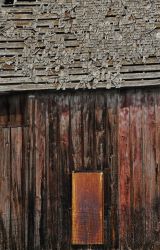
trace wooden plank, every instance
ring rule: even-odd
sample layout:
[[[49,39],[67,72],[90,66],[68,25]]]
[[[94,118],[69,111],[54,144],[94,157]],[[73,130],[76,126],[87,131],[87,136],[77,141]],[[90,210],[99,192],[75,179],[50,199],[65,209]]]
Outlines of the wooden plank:
[[[49,148],[50,148],[49,144],[50,140],[49,133],[49,95],[46,99],[45,97],[46,114],[45,121],[45,167],[45,173],[44,175],[45,183],[43,191],[44,196],[43,203],[43,209],[42,214],[44,210],[45,212],[45,216],[43,220],[42,220],[44,227],[45,234],[43,238],[45,242],[44,247],[49,248],[47,249],[51,248],[51,240],[50,220],[51,218],[49,214],[50,204],[50,194],[49,190],[50,184],[49,180],[50,170],[50,159]]]
[[[8,49],[12,48],[16,49],[19,48],[23,48],[24,46],[24,42],[20,41],[19,43],[19,41],[15,42],[5,42],[5,43],[0,40],[0,49]]]
[[[24,49],[20,48],[15,49],[17,48],[13,49],[4,49],[6,50],[2,49],[0,51],[0,56],[5,56],[3,57],[7,56],[5,57],[12,56],[16,56],[20,55],[18,56],[22,55],[23,51],[23,50]]]
[[[11,85],[16,85],[21,84],[20,88],[21,88],[22,91],[24,84],[34,84],[34,82],[31,78],[27,76],[22,76],[24,77],[6,77],[4,78],[0,77],[1,86],[2,85],[5,85],[0,88],[2,88],[2,89],[6,87],[5,84],[8,85],[8,83]],[[52,83],[52,87],[53,89],[53,85],[55,77],[53,76],[37,76],[37,83],[36,85],[38,88],[39,84],[44,83],[46,86],[47,84],[48,83]]]
[[[40,247],[44,248],[46,243],[45,239],[46,235],[46,226],[47,212],[44,208],[44,204],[46,203],[46,180],[46,175],[45,168],[46,170],[45,161],[45,152],[46,148],[45,141],[45,130],[46,110],[46,106],[43,98],[41,97],[35,99],[35,236],[35,247]]]
[[[10,77],[8,78],[15,77],[23,77],[24,73],[23,75],[22,71],[18,70],[19,71],[15,71],[13,70],[15,69],[10,67],[10,70],[9,68],[7,72],[6,70],[4,71],[0,71],[0,77],[3,77],[1,78],[6,77],[4,78]],[[5,69],[6,66],[3,67],[2,65],[3,70],[4,69]]]
[[[104,143],[106,144],[106,169],[105,169],[107,176],[106,183],[105,183],[107,192],[106,190],[105,202],[106,212],[105,214],[107,223],[106,227],[106,231],[108,239],[110,243],[110,248],[118,248],[119,242],[119,229],[118,225],[119,221],[118,201],[119,197],[118,189],[118,111],[117,113],[118,107],[118,93],[116,92],[109,92],[111,93],[106,93],[106,101],[107,99],[106,106],[106,139]],[[108,230],[108,224],[110,228]]]
[[[43,84],[40,83],[36,84],[32,83],[30,84],[29,82],[25,84],[18,84],[10,85],[0,86],[0,91],[1,93],[8,92],[22,91],[35,90],[53,89],[56,89],[53,84],[45,84],[47,83]]]
[[[141,90],[137,91],[134,91],[131,96],[130,117],[130,137],[131,145],[130,143],[131,153],[131,165],[132,177],[131,184],[132,182],[131,191],[131,225],[132,223],[131,243],[133,248],[139,248],[143,247],[145,234],[145,228],[144,221],[145,223],[144,206],[144,201],[143,178],[143,173],[142,158],[143,160],[142,151],[142,111],[143,99],[143,95]]]
[[[71,118],[71,159],[74,171],[82,168],[83,166],[83,157],[82,132],[82,108],[81,95],[75,94],[71,96],[70,106]]]
[[[13,248],[18,249],[22,249],[22,244],[21,240],[22,234],[22,227],[23,223],[22,218],[22,175],[21,177],[22,171],[22,128],[18,127],[19,128],[11,128],[11,177],[10,181],[11,189],[11,225],[10,238],[11,236],[10,247]]]
[[[145,230],[146,244],[151,244],[153,240],[153,234],[152,236],[153,228],[153,204],[155,196],[155,177],[156,175],[155,170],[156,164],[155,159],[156,161],[155,154],[155,105],[154,100],[155,96],[154,96],[153,92],[146,92],[144,101],[143,110],[143,128],[142,126],[143,132],[143,162],[144,180],[145,210]]]
[[[33,81],[28,77],[22,76],[24,77],[16,77],[15,79],[11,77],[4,78],[0,77],[1,86],[2,85],[8,84],[6,85],[8,85],[9,82],[9,85],[15,84],[16,85],[20,84],[24,83],[22,84],[27,83],[33,83]],[[4,88],[5,90],[5,86],[0,87],[3,89]]]
[[[58,231],[59,247],[64,247],[64,249],[69,249],[70,247],[70,232],[67,228],[71,228],[70,218],[71,204],[71,176],[70,174],[72,170],[72,166],[70,164],[70,160],[69,162],[70,157],[69,155],[71,135],[70,132],[71,127],[70,116],[70,105],[69,96],[64,93],[57,98],[59,127],[59,135],[58,156],[59,160],[58,161],[59,165],[57,170],[58,172],[58,199],[59,205],[58,212],[59,210],[58,225]]]
[[[29,129],[28,138],[29,136],[28,151],[29,162],[28,169],[28,191],[26,195],[27,195],[28,203],[27,225],[27,246],[28,250],[31,246],[34,250],[35,243],[34,245],[35,223],[35,96],[33,95],[29,95],[28,98],[28,103],[29,123]]]
[[[93,143],[94,143],[94,149],[95,160],[94,165],[95,165],[97,170],[103,170],[103,169],[106,164],[105,159],[106,161],[105,152],[106,148],[105,141],[106,137],[105,139],[106,133],[105,135],[106,115],[106,108],[105,97],[102,92],[97,92],[99,93],[95,94],[95,116],[95,138]],[[101,95],[101,98],[99,98],[99,95]]]
[[[84,157],[83,164],[84,168],[89,169],[96,169],[94,158],[95,149],[94,151],[95,143],[95,109],[94,98],[92,94],[89,95],[88,96],[86,92],[82,97],[82,109],[83,111],[82,124],[83,148],[83,153],[84,153],[83,157]]]
[[[146,59],[146,63],[145,64],[154,64],[159,63],[158,60],[159,59],[155,56],[151,56],[153,57],[149,57]],[[135,61],[134,62],[135,67],[136,66],[140,64],[140,65],[145,63],[143,62],[143,58],[142,57],[140,58]],[[128,62],[124,59],[122,63],[124,65],[131,65],[131,62]]]
[[[122,66],[121,71],[122,73],[129,72],[135,72],[133,71],[140,72],[144,72],[151,71],[149,72],[156,71],[160,71],[160,65],[158,64],[153,64],[149,65],[145,64],[145,65],[143,64],[141,65],[130,65]]]
[[[104,203],[103,198],[103,173],[89,173],[72,173],[72,244],[85,245],[90,244],[104,244],[104,235],[103,207]]]
[[[36,227],[37,233],[39,229],[40,241],[40,247],[46,249],[47,249],[48,245],[48,227],[47,229],[48,221],[48,212],[47,208],[48,202],[48,181],[47,177],[48,163],[47,158],[48,154],[47,149],[48,151],[48,145],[45,144],[48,142],[47,135],[47,129],[48,109],[48,105],[47,103],[48,99],[43,96],[42,97],[42,98],[37,97],[37,107],[36,111],[37,129],[35,134],[36,136],[36,142],[37,146],[36,159],[36,191],[37,213],[37,217],[39,221],[39,214],[40,216],[39,227],[40,228]],[[39,212],[39,207],[40,209],[40,215]]]
[[[41,90],[45,89],[48,90],[52,89],[53,90],[62,89],[62,88],[67,90],[68,89],[75,89],[77,85],[77,82],[70,82],[64,87],[62,86],[60,87],[59,83],[55,83],[53,76],[43,77],[44,79],[39,78],[38,83],[35,83],[27,77],[25,78],[18,78],[14,79],[10,78],[7,79],[3,78],[0,79],[1,83],[0,88],[0,93],[9,92],[20,91],[37,90]],[[159,86],[160,80],[158,79],[152,80],[147,80],[127,81],[123,82],[117,87],[121,88],[125,88],[127,87],[129,88],[136,87],[155,86]],[[100,89],[106,89],[106,82],[104,83],[100,82],[98,86],[95,88]],[[79,85],[78,89],[83,89],[84,87]],[[111,89],[116,88],[112,84]],[[18,81],[18,85],[17,83]]]
[[[160,84],[160,79],[147,79],[143,80],[144,79],[140,80],[131,80],[127,81],[127,80],[125,81],[124,79],[120,85],[120,87],[124,88],[127,87],[134,87],[138,86],[136,87],[140,86],[138,87],[143,86],[155,86]]]
[[[0,248],[2,249],[9,250],[10,246],[10,196],[10,129],[8,128],[0,128],[0,154],[0,240],[1,238],[0,244]]]
[[[21,239],[22,243],[22,249],[27,249],[28,243],[28,230],[29,232],[30,228],[28,228],[28,219],[29,219],[28,215],[29,211],[28,212],[29,204],[29,163],[29,127],[25,127],[21,130],[23,130],[22,139],[22,168],[21,172],[22,184],[22,223],[22,235]],[[27,110],[28,112],[28,108],[27,106]]]
[[[155,183],[155,199],[153,208],[154,210],[153,212],[154,214],[155,235],[155,239],[158,243],[160,240],[160,232],[159,228],[160,214],[160,93],[158,88],[155,94],[155,117],[156,121],[155,125],[156,133],[156,143],[155,147],[156,153],[156,167],[155,172],[156,170]]]
[[[123,74],[122,72],[121,77],[123,80],[134,80],[139,79],[137,80],[142,79],[152,79],[156,78],[154,79],[160,78],[160,72],[148,72],[136,73],[138,72],[134,73],[135,72],[131,73],[127,73]]]
[[[52,249],[57,248],[58,250],[58,213],[59,209],[58,205],[58,166],[59,168],[58,161],[58,144],[57,146],[59,136],[58,133],[57,129],[59,124],[58,123],[58,119],[57,102],[56,97],[55,95],[51,95],[50,94],[48,103],[49,123],[49,174],[49,186],[48,190],[49,194],[49,205],[48,216],[49,220],[48,223],[48,227],[50,231],[49,242],[49,243]]]
[[[127,80],[131,80],[131,84],[132,83],[138,79],[138,83],[142,78],[142,80],[147,79],[147,81],[152,78],[152,80],[157,80],[157,78],[160,78],[160,72],[155,72],[153,68],[152,71],[153,72],[147,72],[147,68],[146,67],[146,72],[139,73],[132,71],[132,73],[128,73],[122,74],[121,72],[120,77],[121,77],[123,81],[127,82]],[[88,73],[87,69],[83,69],[82,67],[77,68],[73,67],[73,69],[70,65],[70,68],[68,72],[72,77],[71,76],[72,80],[73,81],[79,78],[83,77],[88,74]],[[8,71],[4,71],[0,72],[0,77],[4,78],[11,77],[21,77],[25,74],[22,71],[18,70],[19,71],[10,70]],[[35,74],[38,76],[46,76],[46,69],[43,70],[35,71]],[[52,68],[49,75],[56,75],[57,73]],[[13,48],[14,45],[11,43],[9,43],[10,48]],[[5,46],[5,44],[3,42],[0,46],[1,47]],[[41,48],[40,45],[41,44],[37,45],[37,48]],[[108,71],[112,72],[112,71],[109,67]],[[72,46],[71,43],[70,46]],[[114,69],[113,72],[115,72]],[[138,67],[137,70],[138,72]],[[130,70],[132,69],[127,69]],[[139,70],[140,72],[140,69]]]
[[[19,70],[15,71],[14,68],[9,67],[11,68],[8,71],[4,70],[6,71],[1,71],[0,73],[0,77],[6,77],[4,78],[10,77],[8,78],[15,77],[22,77],[24,76],[24,72],[19,68]],[[35,74],[38,76],[58,76],[58,74],[56,73],[54,68],[50,69],[46,71],[45,67],[43,70],[42,68],[40,69],[36,68],[38,69],[35,69]]]
[[[120,240],[123,247],[126,243],[127,245],[129,244],[128,239],[128,235],[130,231],[130,173],[130,149],[129,128],[129,101],[130,97],[128,93],[124,92],[120,97],[119,104],[119,111],[118,109],[119,115],[119,127],[118,134],[119,164],[119,192],[120,224]]]

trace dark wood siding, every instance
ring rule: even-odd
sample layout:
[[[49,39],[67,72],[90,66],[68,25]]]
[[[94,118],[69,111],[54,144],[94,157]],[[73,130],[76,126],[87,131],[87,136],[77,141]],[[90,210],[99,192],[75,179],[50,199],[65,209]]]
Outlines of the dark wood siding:
[[[123,90],[106,91],[108,90],[52,92],[25,94],[26,100],[24,106],[26,122],[21,122],[18,111],[23,107],[17,108],[12,117],[12,121],[18,121],[17,123],[7,124],[5,115],[9,114],[8,108],[0,111],[2,123],[0,127],[0,250],[46,250],[103,249],[138,249],[151,250],[153,244],[157,250],[160,246],[160,90],[135,89],[137,90]],[[77,171],[96,170],[104,172],[104,238],[105,243],[103,247],[99,246],[71,246],[71,174],[73,170]],[[13,96],[7,97],[9,102],[21,97]],[[0,97],[0,106],[2,106],[6,96]]]

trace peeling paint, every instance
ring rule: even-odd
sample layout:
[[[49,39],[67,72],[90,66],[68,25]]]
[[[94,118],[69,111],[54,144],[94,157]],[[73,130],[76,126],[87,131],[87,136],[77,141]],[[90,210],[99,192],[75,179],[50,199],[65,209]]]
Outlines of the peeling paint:
[[[11,41],[17,41],[17,47],[20,39],[23,43],[21,50],[16,47],[7,49],[0,49],[0,66],[1,72],[6,68],[6,64],[12,65],[13,74],[15,78],[17,72],[22,73],[22,83],[29,81],[31,83],[45,83],[52,84],[53,88],[64,89],[68,87],[71,83],[74,88],[96,88],[102,85],[107,88],[116,87],[121,87],[123,84],[123,78],[121,75],[121,69],[126,63],[133,65],[141,61],[142,66],[147,64],[150,57],[155,57],[156,63],[159,63],[160,51],[159,30],[160,24],[160,20],[159,16],[160,8],[158,1],[143,1],[134,2],[118,0],[114,2],[101,0],[87,1],[82,0],[76,1],[53,1],[51,2],[37,2],[29,5],[19,6],[17,1],[13,6],[5,7],[1,7],[0,14],[0,43],[5,40],[8,44]],[[37,68],[42,68],[45,73],[39,74]],[[112,67],[112,73],[109,69],[108,65]],[[77,68],[82,70],[79,73]],[[76,68],[74,64],[79,64]],[[2,83],[5,79],[0,79]],[[23,77],[26,77],[25,82]]]

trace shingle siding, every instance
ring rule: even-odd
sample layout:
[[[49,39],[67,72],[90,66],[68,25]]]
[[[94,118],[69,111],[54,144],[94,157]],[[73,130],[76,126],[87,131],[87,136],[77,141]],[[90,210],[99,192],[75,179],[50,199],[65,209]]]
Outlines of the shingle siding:
[[[139,1],[127,1],[85,0],[77,0],[56,1],[52,0],[52,2],[47,1],[43,2],[18,2],[11,6],[2,6],[0,12],[0,91],[28,89],[49,88],[54,89],[77,88],[93,88],[106,87],[104,88],[131,86],[146,85],[156,85],[160,83],[160,2],[143,0]]]

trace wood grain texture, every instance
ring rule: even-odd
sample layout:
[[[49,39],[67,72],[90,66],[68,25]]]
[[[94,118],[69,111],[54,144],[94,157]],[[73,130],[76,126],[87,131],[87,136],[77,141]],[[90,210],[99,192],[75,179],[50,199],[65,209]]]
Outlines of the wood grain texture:
[[[54,91],[1,95],[0,126],[0,249],[7,250],[83,250],[99,250],[122,249],[151,250],[154,246],[157,250],[160,239],[160,151],[160,88],[144,89],[132,89],[121,90],[101,90],[89,91],[85,90],[71,91]],[[72,179],[72,171],[83,172],[88,171],[102,171],[104,178],[104,245],[72,245],[71,238],[72,229],[71,225],[72,219],[71,199],[72,195],[71,183]],[[6,99],[8,104],[4,104]],[[12,123],[8,124],[10,119]]]
[[[128,194],[129,198],[123,202],[126,197],[126,192],[127,188],[123,189],[124,186],[120,184],[119,191],[124,197],[120,195],[119,199],[120,213],[123,215],[121,208],[122,204],[126,206],[128,211],[126,216],[124,218],[120,216],[120,225],[122,245],[124,247],[129,247],[135,249],[143,248],[146,249],[150,249],[154,245],[154,241],[158,241],[159,230],[157,230],[157,221],[159,221],[155,212],[159,210],[159,196],[156,190],[158,190],[157,181],[158,172],[157,157],[159,155],[158,136],[157,138],[159,123],[155,121],[158,117],[157,112],[158,108],[157,95],[159,98],[159,90],[153,90],[132,90],[124,92],[123,95],[126,99],[128,95],[128,100],[125,105],[128,110],[128,122],[125,118],[123,122],[119,122],[119,132],[120,132],[124,129],[127,140],[124,145],[127,153],[126,161],[122,165],[122,169],[125,171],[129,170],[128,174],[124,176],[128,176],[129,193]],[[120,157],[119,156],[120,163],[124,155],[123,148],[121,153],[121,147],[123,144],[123,138],[119,133],[119,151]],[[125,178],[122,176],[118,183],[124,183]],[[124,223],[128,217],[129,223]],[[128,167],[126,166],[126,162],[128,162]],[[121,163],[119,166],[121,170]],[[124,121],[126,125],[123,125]],[[129,156],[129,160],[127,160]]]
[[[131,98],[130,115],[130,138],[131,142],[130,146],[131,150],[130,149],[131,155],[131,164],[132,174],[131,181],[132,185],[131,192],[131,222],[136,222],[131,224],[132,232],[132,247],[139,247],[141,246],[143,241],[144,241],[144,223],[145,219],[144,210],[141,208],[144,207],[143,182],[144,182],[143,177],[143,173],[142,150],[142,144],[143,146],[142,137],[142,106],[143,94],[142,92],[137,90],[138,91],[133,92],[133,94]]]
[[[105,199],[105,208],[107,212],[105,213],[106,219],[105,218],[106,228],[106,238],[107,246],[114,249],[118,248],[119,242],[119,227],[116,226],[119,224],[119,200],[118,193],[119,187],[118,189],[119,182],[118,184],[119,179],[118,172],[118,124],[119,126],[118,119],[118,96],[116,92],[112,91],[109,96],[104,95],[106,102],[106,115],[104,115],[105,119],[105,136],[104,140],[105,148],[106,167],[104,170],[106,174],[103,176],[106,176],[105,185],[106,189],[105,194],[106,192]]]
[[[10,175],[10,129],[6,128],[0,128],[0,150],[1,154],[0,161],[0,248],[8,250],[9,249],[10,241],[10,214],[11,209],[10,208],[11,204],[10,203],[11,198],[10,187],[11,184],[10,181],[11,176]]]
[[[130,190],[131,186],[131,180],[130,159],[130,130],[129,132],[130,118],[129,114],[130,108],[129,101],[130,97],[128,93],[126,94],[122,94],[122,96],[120,96],[119,111],[118,113],[119,117],[119,151],[118,150],[119,156],[119,195],[120,217],[120,237],[122,240],[128,236],[125,234],[128,234],[130,230],[130,217],[131,219],[130,212],[130,204],[131,194]]]
[[[22,182],[23,184],[22,175],[22,128],[20,127],[18,128],[11,128],[11,178],[10,182],[11,186],[11,222],[12,220],[11,229],[11,241],[10,248],[14,250],[15,247],[20,250],[22,247],[22,243],[21,239],[22,237],[22,233],[24,230],[23,226],[22,213],[22,189]]]

